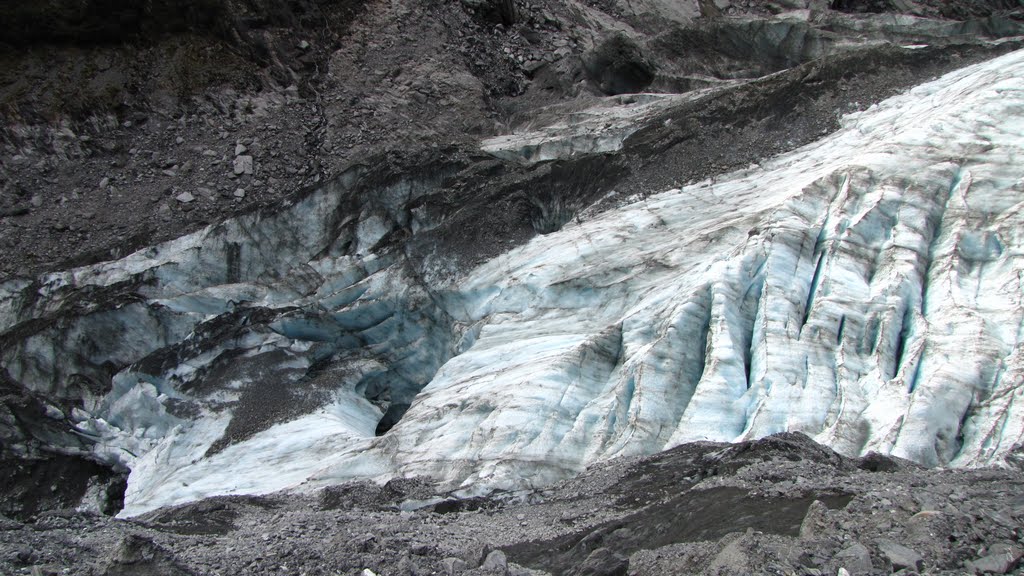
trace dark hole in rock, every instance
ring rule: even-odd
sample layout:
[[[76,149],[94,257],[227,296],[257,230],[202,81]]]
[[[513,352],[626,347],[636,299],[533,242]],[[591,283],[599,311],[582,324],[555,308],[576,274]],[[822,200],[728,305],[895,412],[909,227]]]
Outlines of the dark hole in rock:
[[[103,514],[114,515],[123,509],[125,491],[127,486],[127,474],[113,472],[110,468],[80,457],[54,454],[45,459],[16,461],[6,458],[0,458],[0,482],[5,487],[0,500],[0,511],[3,515],[20,520],[27,520],[44,511],[50,510],[73,509],[83,505],[94,506]],[[84,499],[93,500],[87,503]]]
[[[623,34],[616,34],[607,39],[585,58],[584,65],[589,78],[607,95],[641,92],[654,81],[655,71],[653,64],[646,58],[637,44]]]
[[[384,415],[378,423],[375,433],[380,436],[386,433],[395,426],[409,408],[411,404],[403,403],[396,403],[390,405]]]
[[[440,514],[444,514],[485,510],[497,508],[501,505],[495,500],[483,497],[472,497],[474,498],[456,499],[450,499],[439,502],[433,506],[433,512]]]
[[[858,467],[862,470],[873,472],[895,472],[907,467],[891,457],[881,454],[875,452],[871,452],[859,460]]]

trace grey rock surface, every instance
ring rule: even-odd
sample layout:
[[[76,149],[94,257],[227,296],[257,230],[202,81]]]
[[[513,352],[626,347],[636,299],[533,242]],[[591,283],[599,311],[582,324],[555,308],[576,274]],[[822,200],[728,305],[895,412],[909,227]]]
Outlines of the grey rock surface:
[[[1016,570],[1022,548],[1024,512],[1019,495],[1024,485],[1022,474],[1006,470],[929,470],[890,458],[887,472],[872,471],[879,459],[850,459],[827,453],[800,435],[789,434],[734,446],[706,443],[686,445],[652,457],[614,460],[556,486],[532,493],[498,494],[466,503],[463,511],[423,503],[443,497],[429,482],[404,480],[384,486],[363,482],[333,487],[312,495],[282,493],[259,497],[221,497],[157,511],[128,521],[73,510],[37,515],[23,523],[8,521],[0,532],[0,574],[32,574],[32,570],[89,574],[362,574],[365,569],[381,575],[401,573],[474,574],[786,574],[887,573],[894,560],[931,574],[952,575]],[[900,545],[905,526],[928,500],[951,502],[954,496],[962,497],[961,510],[934,517],[939,536],[913,552]],[[815,501],[827,504],[813,514],[818,528],[813,535],[799,533]],[[784,493],[774,492],[781,483],[789,486]]]
[[[920,570],[923,566],[923,559],[921,555],[915,551],[894,541],[887,539],[883,539],[878,541],[877,545],[884,558],[890,562],[894,571],[906,569],[915,570]]]

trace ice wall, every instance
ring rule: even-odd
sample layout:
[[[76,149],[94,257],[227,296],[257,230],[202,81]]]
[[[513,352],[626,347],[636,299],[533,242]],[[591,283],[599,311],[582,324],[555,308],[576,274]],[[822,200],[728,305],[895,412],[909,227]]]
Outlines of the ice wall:
[[[427,274],[383,241],[398,228],[418,230],[401,207],[430,187],[422,183],[386,187],[372,207],[346,217],[344,179],[272,217],[250,215],[114,262],[0,287],[3,366],[11,377],[39,393],[85,399],[68,418],[94,442],[95,455],[131,468],[125,514],[218,494],[309,488],[354,478],[428,474],[467,491],[538,486],[565,478],[604,458],[658,451],[690,440],[738,440],[800,430],[848,455],[880,450],[930,465],[975,466],[997,464],[1024,436],[1021,351],[1024,191],[1024,51],[948,75],[844,120],[842,130],[808,147],[716,179],[664,192],[563,227],[458,276]],[[386,411],[397,426],[376,437]]]
[[[388,455],[400,473],[439,476],[465,488],[537,486],[574,473],[597,460],[625,454],[649,453],[693,440],[739,440],[797,429],[849,455],[879,450],[930,465],[992,465],[1022,440],[1020,329],[1022,318],[1021,251],[1024,54],[1017,53],[949,75],[845,120],[843,130],[815,144],[723,178],[660,194],[542,237],[478,268],[459,285],[448,309],[475,329],[473,346],[445,363],[389,438],[372,449]],[[342,466],[317,475],[323,480],[346,476]]]

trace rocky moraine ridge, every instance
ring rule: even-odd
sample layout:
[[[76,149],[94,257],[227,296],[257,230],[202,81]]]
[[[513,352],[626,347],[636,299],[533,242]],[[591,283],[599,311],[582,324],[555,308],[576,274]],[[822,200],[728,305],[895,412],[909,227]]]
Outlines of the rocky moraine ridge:
[[[348,1],[203,1],[138,5],[53,4],[4,7],[4,80],[0,222],[0,460],[0,571],[5,573],[158,574],[656,574],[1012,573],[1021,570],[1022,322],[1021,203],[1024,91],[1024,9],[1017,2],[841,1]]]

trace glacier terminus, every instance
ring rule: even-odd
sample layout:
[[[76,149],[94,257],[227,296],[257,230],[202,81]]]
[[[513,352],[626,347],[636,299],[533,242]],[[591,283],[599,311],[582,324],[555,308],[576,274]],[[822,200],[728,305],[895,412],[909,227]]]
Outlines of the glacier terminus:
[[[325,184],[275,213],[252,212],[113,261],[0,285],[1,362],[9,377],[38,394],[82,400],[72,412],[51,405],[48,417],[71,423],[83,443],[67,448],[130,470],[123,516],[221,494],[258,494],[284,489],[307,490],[352,479],[428,475],[465,494],[544,487],[613,457],[649,454],[696,440],[741,441],[796,430],[851,457],[879,451],[930,466],[967,467],[997,465],[1024,442],[1024,259],[1024,51],[1017,51],[943,76],[843,119],[842,129],[811,144],[732,173],[628,199],[613,208],[585,209],[553,231],[469,266],[455,266],[442,253],[416,252],[406,246],[427,245],[438,221],[415,201],[436,190],[444,174],[381,184],[355,214],[346,212],[358,170]]]

